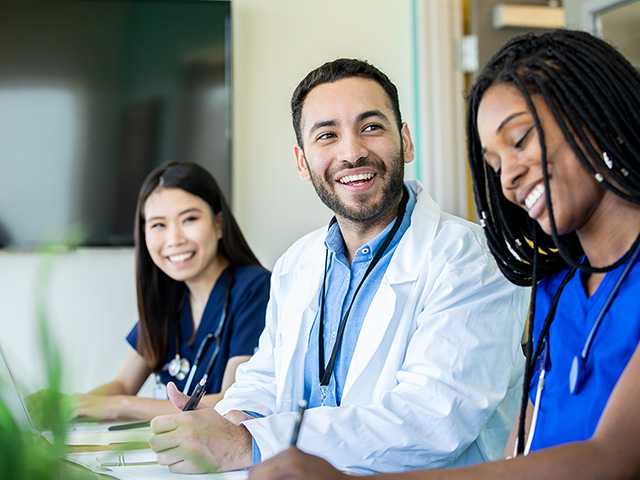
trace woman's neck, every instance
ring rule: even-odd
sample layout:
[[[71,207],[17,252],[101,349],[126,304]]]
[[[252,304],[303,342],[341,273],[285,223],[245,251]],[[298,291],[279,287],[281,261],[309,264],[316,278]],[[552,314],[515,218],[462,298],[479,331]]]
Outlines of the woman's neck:
[[[614,264],[618,260],[630,249],[640,233],[640,206],[631,203],[610,192],[606,192],[600,204],[588,221],[577,233],[579,240],[591,266],[596,267],[603,267]]]
[[[228,259],[221,255],[217,255],[211,262],[209,266],[196,278],[185,282],[189,291],[189,298],[194,325],[194,332],[200,323],[202,315],[210,294],[216,282],[224,270],[228,267],[230,263]]]

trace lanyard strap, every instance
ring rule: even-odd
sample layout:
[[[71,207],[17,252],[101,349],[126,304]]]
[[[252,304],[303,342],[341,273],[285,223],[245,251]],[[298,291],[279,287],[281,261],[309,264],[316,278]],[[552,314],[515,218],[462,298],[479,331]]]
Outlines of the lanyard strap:
[[[391,229],[387,234],[371,261],[363,277],[357,287],[347,310],[339,323],[337,335],[328,364],[325,366],[324,343],[324,312],[327,270],[328,256],[328,249],[325,248],[325,255],[324,274],[322,287],[319,326],[319,378],[321,386],[328,386],[335,367],[335,363],[341,347],[347,321],[357,296],[366,279],[382,257],[401,225],[404,215],[409,196],[406,188],[403,188],[403,195],[399,205],[396,219]],[[335,221],[335,216],[330,223],[329,229]]]

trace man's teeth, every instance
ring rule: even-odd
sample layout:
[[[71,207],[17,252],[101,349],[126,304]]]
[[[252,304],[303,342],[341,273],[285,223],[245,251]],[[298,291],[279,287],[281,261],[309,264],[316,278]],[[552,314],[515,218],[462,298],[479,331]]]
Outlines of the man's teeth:
[[[366,181],[371,179],[374,177],[374,173],[362,173],[364,174],[351,175],[345,176],[339,179],[339,183],[346,184],[351,183],[359,181]]]
[[[192,252],[188,252],[190,253],[185,253],[177,255],[173,255],[168,257],[171,262],[174,263],[182,262],[192,257],[195,254]]]
[[[529,211],[536,203],[544,193],[545,189],[543,184],[541,183],[534,187],[525,199],[525,206]]]

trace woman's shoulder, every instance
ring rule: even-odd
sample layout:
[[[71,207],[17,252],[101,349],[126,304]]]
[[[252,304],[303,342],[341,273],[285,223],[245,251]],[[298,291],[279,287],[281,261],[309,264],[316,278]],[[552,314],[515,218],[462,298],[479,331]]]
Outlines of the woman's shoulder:
[[[236,287],[243,289],[261,288],[266,284],[267,290],[268,288],[271,272],[263,267],[256,265],[242,265],[238,266],[234,266],[233,269],[235,277],[235,283]]]

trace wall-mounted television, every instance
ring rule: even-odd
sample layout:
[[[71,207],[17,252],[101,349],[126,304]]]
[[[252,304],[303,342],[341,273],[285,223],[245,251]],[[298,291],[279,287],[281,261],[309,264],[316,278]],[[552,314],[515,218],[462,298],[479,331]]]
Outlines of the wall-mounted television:
[[[142,181],[151,168],[168,161],[195,161],[211,171],[230,200],[230,5],[229,1],[94,0],[74,1],[40,0],[3,1],[0,30],[0,247],[26,249],[43,244],[64,242],[70,232],[81,231],[84,246],[131,245],[136,197]]]

